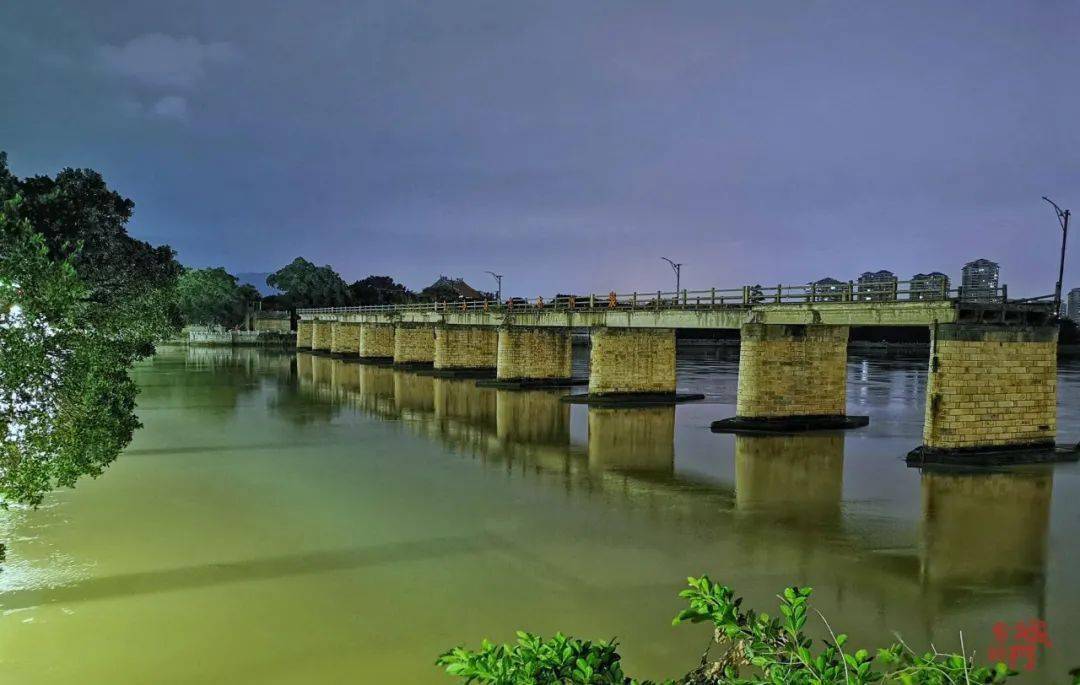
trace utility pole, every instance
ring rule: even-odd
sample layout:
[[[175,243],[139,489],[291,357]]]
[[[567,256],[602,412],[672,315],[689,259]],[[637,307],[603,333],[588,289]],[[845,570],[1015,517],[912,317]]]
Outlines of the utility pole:
[[[497,282],[497,287],[496,302],[501,302],[501,290],[502,286],[501,284],[503,276],[492,271],[485,271],[494,277]]]
[[[676,279],[676,297],[678,297],[680,290],[681,271],[682,263],[676,263],[666,257],[662,257],[662,259],[668,262],[674,270]]]
[[[1062,299],[1063,277],[1068,227],[1071,213],[1068,209],[1063,210],[1055,203],[1044,195],[1044,200],[1053,206],[1060,225],[1062,230],[1062,239],[1059,266],[1059,273],[1055,290],[1055,318],[1059,318]]]

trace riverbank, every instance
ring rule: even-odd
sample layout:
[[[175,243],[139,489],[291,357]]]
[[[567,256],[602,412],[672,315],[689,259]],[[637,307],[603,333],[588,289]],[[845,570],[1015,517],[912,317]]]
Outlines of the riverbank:
[[[289,348],[295,347],[296,339],[295,332],[253,331],[229,331],[189,330],[186,337],[182,337],[171,342],[196,346],[248,346],[281,347]]]

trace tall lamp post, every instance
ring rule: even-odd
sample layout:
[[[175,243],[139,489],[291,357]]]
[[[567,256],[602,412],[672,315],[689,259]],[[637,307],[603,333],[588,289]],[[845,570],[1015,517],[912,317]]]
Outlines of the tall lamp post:
[[[1058,205],[1048,198],[1043,196],[1044,200],[1053,206],[1060,225],[1062,229],[1062,239],[1059,266],[1059,274],[1055,290],[1055,317],[1060,317],[1060,312],[1062,297],[1063,276],[1068,228],[1071,213],[1069,209],[1062,210]]]
[[[676,263],[666,257],[662,257],[663,260],[668,262],[671,266],[675,272],[676,282],[676,297],[677,299],[680,291],[681,268],[683,264],[681,263]]]
[[[494,277],[497,282],[497,287],[496,302],[501,302],[501,283],[503,276],[492,271],[485,271]]]

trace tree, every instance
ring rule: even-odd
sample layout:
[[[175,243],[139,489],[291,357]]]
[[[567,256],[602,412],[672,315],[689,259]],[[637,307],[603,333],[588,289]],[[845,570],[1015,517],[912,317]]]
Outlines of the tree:
[[[237,279],[222,267],[202,269],[186,269],[179,279],[176,290],[182,315],[186,323],[232,327],[242,322],[249,304],[260,299],[258,292],[250,285],[238,285]]]
[[[172,334],[181,324],[174,289],[182,268],[168,246],[153,246],[128,235],[126,225],[132,215],[135,203],[109,188],[99,173],[89,169],[64,169],[54,177],[38,176],[18,179],[7,169],[6,154],[0,152],[0,204],[21,195],[21,201],[8,207],[13,219],[25,219],[42,238],[50,259],[70,264],[86,288],[86,319],[97,329],[111,332],[116,346],[132,361],[152,353],[154,343]]]
[[[348,287],[342,278],[329,265],[319,267],[299,256],[288,265],[268,276],[267,284],[284,292],[274,300],[290,309],[301,307],[314,307],[343,306],[348,304],[350,299]]]
[[[416,301],[418,295],[408,290],[403,284],[397,283],[392,277],[372,275],[348,285],[351,304],[356,305],[399,304]]]
[[[127,373],[130,361],[126,350],[117,343],[114,329],[99,326],[92,289],[79,278],[73,256],[53,260],[47,242],[20,213],[18,196],[6,202],[0,214],[0,350],[0,427],[6,438],[0,446],[0,499],[3,503],[16,502],[38,505],[47,491],[59,486],[73,486],[81,475],[98,476],[128,442],[139,423],[133,412],[137,388]]]
[[[180,321],[175,289],[180,267],[168,246],[153,247],[126,234],[134,203],[108,188],[100,174],[91,170],[65,169],[52,179],[43,175],[20,180],[8,171],[5,154],[0,151],[0,350],[0,429],[6,437],[0,447],[0,504],[19,502],[37,505],[53,487],[72,486],[81,476],[99,476],[129,442],[139,423],[134,414],[137,387],[127,373],[134,361],[152,353],[156,342],[175,331]]]

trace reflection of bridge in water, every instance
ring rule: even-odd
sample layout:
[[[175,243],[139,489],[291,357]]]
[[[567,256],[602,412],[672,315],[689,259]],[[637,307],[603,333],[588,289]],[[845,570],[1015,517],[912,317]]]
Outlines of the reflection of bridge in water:
[[[536,478],[572,495],[637,511],[685,529],[701,530],[702,545],[720,545],[716,553],[723,559],[725,544],[735,545],[747,568],[768,576],[780,569],[844,589],[836,602],[877,617],[883,627],[901,628],[903,616],[894,615],[897,595],[922,616],[920,628],[933,636],[936,619],[954,612],[1001,611],[1003,600],[1029,614],[1043,614],[1052,471],[1040,469],[979,474],[924,472],[921,478],[922,508],[919,526],[874,515],[860,516],[858,505],[848,509],[843,497],[845,436],[834,432],[777,436],[734,435],[734,483],[681,475],[676,468],[675,408],[587,408],[587,439],[574,438],[570,406],[560,400],[561,391],[518,391],[479,387],[469,381],[438,378],[316,355],[298,354],[300,390],[323,401],[352,407],[438,441],[455,451],[527,478]]]

